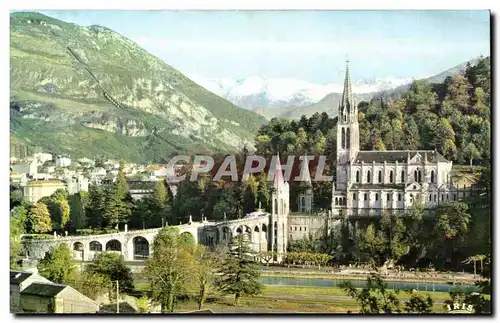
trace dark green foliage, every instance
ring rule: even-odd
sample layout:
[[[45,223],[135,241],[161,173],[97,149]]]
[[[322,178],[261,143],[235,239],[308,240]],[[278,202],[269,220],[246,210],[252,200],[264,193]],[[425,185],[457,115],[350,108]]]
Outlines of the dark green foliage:
[[[47,207],[49,211],[51,217],[52,225],[55,229],[61,230],[65,229],[67,224],[70,219],[70,207],[68,201],[68,197],[67,190],[59,189],[51,195],[47,197],[42,198],[39,202],[44,203]]]
[[[112,282],[118,280],[120,292],[130,292],[134,287],[132,273],[129,267],[125,264],[121,255],[113,253],[103,252],[97,255],[93,263],[88,265],[85,269],[86,272],[90,274],[97,274],[107,278],[107,280]]]
[[[89,204],[90,200],[89,193],[83,191],[70,196],[69,196],[68,200],[70,208],[70,222],[69,227],[74,231],[88,227],[87,226],[87,219],[85,211]]]
[[[41,260],[38,265],[38,269],[41,275],[46,278],[55,283],[60,284],[67,284],[73,279],[76,274],[76,267],[73,258],[72,253],[67,244],[61,243],[57,247],[53,247],[50,251],[46,253],[44,259]]]
[[[10,191],[10,209],[11,209],[21,204],[21,203],[23,199],[23,194],[22,190],[18,187],[15,187],[11,186]]]
[[[20,254],[22,250],[22,246],[20,238],[20,235],[26,233],[27,211],[26,207],[23,205],[18,205],[12,209],[10,216],[10,266],[12,270],[18,267],[17,263],[20,259]]]
[[[221,278],[218,284],[218,287],[223,293],[235,295],[235,305],[237,305],[241,296],[250,295],[256,295],[260,293],[262,287],[259,281],[259,269],[258,264],[255,259],[256,256],[252,249],[250,248],[248,238],[246,234],[241,234],[232,238],[226,259],[220,270]]]
[[[178,229],[173,227],[164,227],[156,236],[153,243],[153,252],[152,257],[148,260],[144,271],[150,282],[153,294],[153,300],[161,304],[161,312],[173,312],[176,298],[186,282],[192,278],[194,257],[196,246],[193,239],[185,235],[180,235]]]
[[[29,233],[46,233],[52,231],[52,226],[50,214],[48,209],[46,205],[40,202],[29,207],[27,218],[26,227],[26,231]]]
[[[433,300],[429,297],[425,298],[417,294],[412,292],[409,300],[403,304],[398,298],[399,290],[389,290],[387,284],[379,274],[374,273],[367,277],[367,287],[360,290],[353,287],[352,283],[347,281],[342,284],[341,288],[346,291],[347,295],[357,300],[361,307],[360,314],[380,314],[403,313],[430,313],[433,305]]]

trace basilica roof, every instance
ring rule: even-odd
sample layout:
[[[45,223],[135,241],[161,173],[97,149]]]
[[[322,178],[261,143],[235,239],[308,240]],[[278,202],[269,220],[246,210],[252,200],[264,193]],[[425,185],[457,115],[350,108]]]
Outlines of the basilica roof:
[[[359,151],[356,156],[354,160],[354,165],[362,162],[367,163],[385,163],[383,162],[391,163],[395,163],[396,161],[399,163],[406,163],[408,159],[412,159],[417,153],[424,159],[427,154],[427,161],[431,163],[444,162],[448,162],[439,152],[431,150],[421,150],[417,151],[403,150],[397,151]]]

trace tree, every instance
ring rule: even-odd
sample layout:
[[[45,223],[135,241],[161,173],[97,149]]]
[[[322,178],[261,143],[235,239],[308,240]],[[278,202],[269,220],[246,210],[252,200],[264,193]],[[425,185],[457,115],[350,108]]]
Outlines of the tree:
[[[116,188],[116,193],[117,197],[121,200],[125,200],[129,191],[128,183],[127,183],[124,171],[123,170],[123,162],[120,162],[119,167],[118,178]]]
[[[470,142],[464,149],[463,147],[463,154],[468,158],[470,163],[470,167],[472,167],[474,157],[475,158],[480,158],[481,156],[480,152],[479,151],[474,144],[475,143]]]
[[[129,267],[125,263],[121,255],[114,253],[102,252],[96,256],[95,260],[84,269],[89,274],[96,274],[105,277],[109,282],[119,281],[119,288],[120,292],[128,292],[132,291],[134,287],[132,273]],[[114,292],[114,288],[110,284],[110,295]]]
[[[149,300],[147,296],[148,295],[144,295],[140,298],[136,299],[136,305],[139,311],[139,313],[147,313],[149,310]]]
[[[76,268],[71,251],[67,245],[68,244],[61,243],[56,247],[52,247],[45,255],[44,259],[41,260],[38,265],[38,269],[41,275],[46,278],[55,283],[62,284],[67,284],[73,279],[76,274]]]
[[[226,258],[225,262],[220,269],[221,275],[221,279],[218,285],[219,289],[224,293],[229,294],[235,294],[235,299],[234,304],[237,305],[241,296],[251,295],[255,295],[261,292],[262,287],[259,281],[259,269],[258,264],[255,260],[255,255],[252,249],[250,248],[247,234],[241,234],[232,238]]]
[[[410,299],[402,306],[401,302],[397,297],[400,291],[398,290],[389,290],[387,284],[378,273],[373,273],[367,277],[367,287],[359,290],[353,286],[351,282],[347,281],[341,285],[341,289],[345,291],[347,295],[357,300],[361,307],[360,314],[374,314],[409,313],[430,313],[432,308],[433,302],[429,296],[425,299],[415,293],[410,293]]]
[[[184,283],[192,276],[192,269],[194,258],[194,245],[190,243],[180,235],[178,229],[173,227],[164,227],[157,234],[153,243],[153,253],[146,263],[145,273],[149,279],[153,293],[153,300],[160,303],[162,313],[174,311],[175,301],[176,296],[182,288]]]
[[[358,252],[358,256],[360,260],[369,260],[373,265],[379,266],[383,264],[385,260],[384,253],[387,243],[387,241],[382,231],[376,230],[375,225],[371,224],[364,230],[361,229],[357,231],[356,240],[356,245]]]
[[[98,273],[85,271],[80,275],[76,275],[75,279],[70,280],[69,284],[77,290],[86,296],[96,301],[98,297],[110,291],[110,287],[114,285],[107,276]]]
[[[89,188],[89,200],[88,204],[85,208],[85,212],[87,220],[87,225],[92,228],[101,228],[104,223],[103,219],[104,201],[104,190],[102,187],[91,185]]]
[[[258,184],[257,199],[258,203],[257,204],[261,206],[264,210],[268,210],[269,208],[270,195],[270,191],[267,180],[267,176],[265,172],[261,172],[258,177]]]
[[[410,289],[410,298],[407,302],[406,300],[404,307],[404,311],[407,313],[415,314],[420,313],[431,313],[432,308],[434,303],[431,297],[427,296],[426,298]]]
[[[46,204],[50,214],[53,227],[61,230],[64,229],[70,218],[70,208],[68,202],[68,196],[66,190],[59,189],[51,195],[47,197],[42,198],[39,202]]]
[[[52,231],[52,226],[50,214],[46,205],[40,202],[31,206],[28,212],[27,221],[27,232],[32,233],[44,233]]]
[[[21,203],[23,199],[23,194],[22,190],[17,187],[15,187],[11,186],[10,195],[10,207],[11,209],[21,204]]]
[[[202,308],[206,297],[211,290],[214,285],[216,276],[216,270],[221,261],[218,254],[212,253],[208,251],[202,245],[198,245],[196,251],[195,257],[196,263],[194,269],[195,282],[197,286],[197,297],[198,309]]]
[[[70,209],[70,227],[74,230],[82,229],[87,227],[87,219],[85,210],[88,206],[90,197],[88,192],[82,191],[72,195],[68,197],[68,201]]]
[[[123,200],[120,186],[119,184],[110,186],[105,189],[103,211],[102,215],[107,227],[110,228],[116,227],[117,229],[120,224],[127,223],[129,217],[131,213],[131,210],[128,204]]]
[[[12,209],[10,216],[10,265],[11,269],[17,268],[17,262],[19,261],[22,248],[21,240],[19,235],[26,233],[27,210],[24,205],[18,205]]]

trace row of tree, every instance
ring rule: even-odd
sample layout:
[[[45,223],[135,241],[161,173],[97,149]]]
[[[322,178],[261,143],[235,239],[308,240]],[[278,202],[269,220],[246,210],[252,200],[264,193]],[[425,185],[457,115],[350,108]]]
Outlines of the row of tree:
[[[436,149],[446,157],[456,163],[472,163],[476,161],[485,164],[490,162],[491,123],[490,58],[482,58],[474,65],[468,65],[465,70],[449,77],[442,83],[430,83],[425,80],[414,81],[409,90],[395,97],[379,96],[368,102],[359,102],[358,111],[361,150],[399,150]],[[336,128],[337,118],[332,118],[326,113],[317,113],[309,118],[304,116],[298,121],[274,118],[260,128],[256,138],[257,155],[266,155],[279,153],[285,156],[306,154],[318,155],[323,154],[328,155],[331,162],[336,160]]]

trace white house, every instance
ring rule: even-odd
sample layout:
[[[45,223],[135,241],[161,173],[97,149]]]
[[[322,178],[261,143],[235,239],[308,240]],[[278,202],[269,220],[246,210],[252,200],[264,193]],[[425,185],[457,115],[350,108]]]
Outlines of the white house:
[[[55,162],[56,166],[59,167],[67,167],[71,165],[71,159],[67,157],[59,156],[57,156]]]

